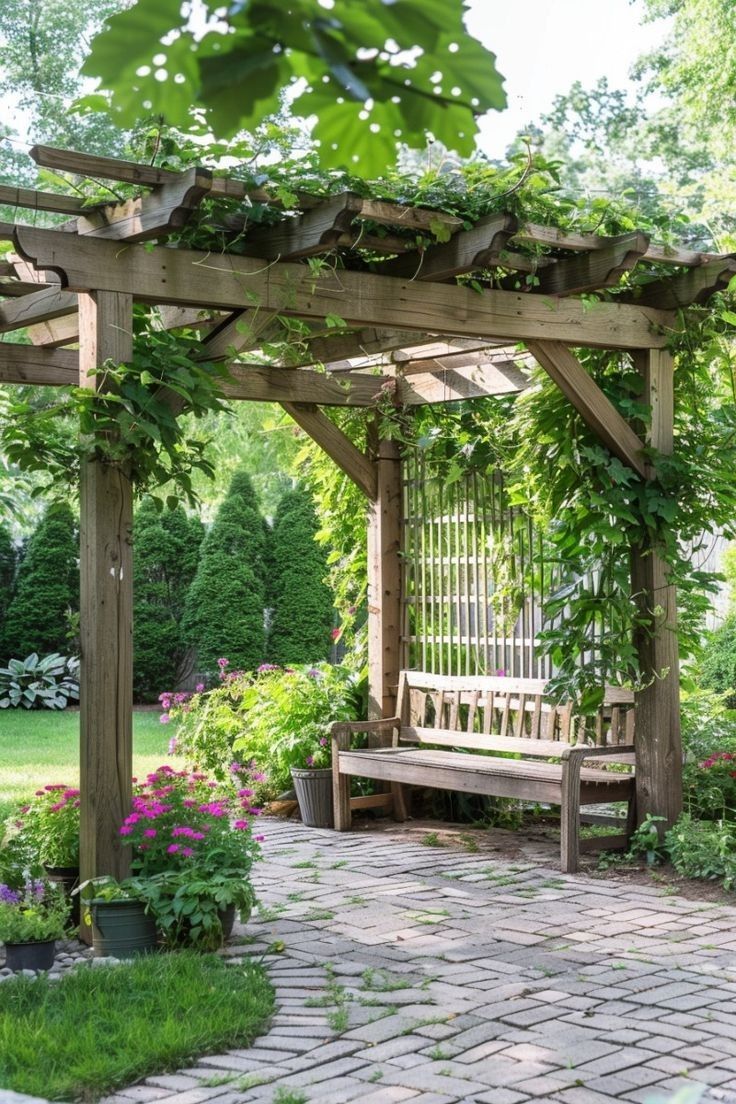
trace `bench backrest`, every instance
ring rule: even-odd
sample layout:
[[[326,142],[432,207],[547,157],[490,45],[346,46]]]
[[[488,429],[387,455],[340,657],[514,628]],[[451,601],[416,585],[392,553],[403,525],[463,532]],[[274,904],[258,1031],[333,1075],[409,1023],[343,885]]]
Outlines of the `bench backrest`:
[[[600,745],[632,744],[634,739],[634,695],[629,691],[614,687],[606,687],[603,704],[594,717],[576,717],[571,703],[555,704],[546,692],[547,684],[543,679],[508,678],[499,676],[444,676],[416,671],[401,671],[396,711],[402,722],[400,737],[403,742],[428,743],[480,750],[508,751],[543,757],[558,755],[564,745],[585,742]]]

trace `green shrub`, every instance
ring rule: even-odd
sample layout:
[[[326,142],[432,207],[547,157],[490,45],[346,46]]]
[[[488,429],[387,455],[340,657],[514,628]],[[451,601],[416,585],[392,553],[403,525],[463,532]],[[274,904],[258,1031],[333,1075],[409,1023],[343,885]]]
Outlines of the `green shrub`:
[[[187,592],[195,574],[204,528],[199,518],[189,518],[181,507],[159,511],[150,499],[145,499],[136,513],[134,524],[134,693],[137,701],[155,701],[161,691],[174,685],[187,651],[181,626]]]
[[[0,639],[2,639],[7,608],[12,597],[15,578],[17,555],[9,528],[0,522]]]
[[[264,569],[266,541],[264,522],[260,515],[256,498],[248,475],[242,471],[235,474],[213,524],[202,543],[197,571],[188,593],[182,625],[185,641],[196,650],[198,669],[212,676],[217,672],[217,658],[229,658],[231,669],[251,670],[262,663],[265,653],[264,609],[265,605]]]
[[[683,749],[687,762],[700,762],[712,755],[726,751],[736,752],[736,717],[733,712],[728,710],[724,702],[725,695],[717,693],[713,690],[699,688],[695,691],[691,690],[683,690],[681,697],[681,721]]]
[[[269,640],[270,660],[277,664],[313,663],[327,658],[331,642],[330,630],[333,624],[334,604],[332,594],[324,580],[328,570],[326,552],[316,541],[318,523],[311,497],[303,488],[296,488],[283,496],[277,509],[271,541],[271,583],[269,601],[273,611]]]
[[[171,710],[170,717],[176,724],[176,750],[190,763],[208,771],[221,781],[233,778],[233,762],[251,764],[260,781],[259,800],[269,799],[291,785],[290,766],[307,766],[307,757],[312,756],[316,765],[329,765],[329,732],[332,721],[357,719],[362,711],[361,696],[353,674],[347,668],[326,664],[285,670],[266,664],[254,675],[225,676],[221,685]]]
[[[683,814],[666,835],[666,846],[671,861],[678,873],[687,877],[722,881],[724,888],[731,889],[736,881],[736,826],[725,821],[712,822],[695,820],[688,814]]]
[[[730,614],[720,627],[710,634],[703,651],[700,663],[702,685],[706,688],[726,695],[725,703],[728,708],[736,708],[736,614]]]
[[[64,504],[50,507],[31,536],[17,575],[16,590],[7,610],[1,651],[5,658],[67,651],[68,616],[79,609],[78,554],[76,524],[71,509]]]

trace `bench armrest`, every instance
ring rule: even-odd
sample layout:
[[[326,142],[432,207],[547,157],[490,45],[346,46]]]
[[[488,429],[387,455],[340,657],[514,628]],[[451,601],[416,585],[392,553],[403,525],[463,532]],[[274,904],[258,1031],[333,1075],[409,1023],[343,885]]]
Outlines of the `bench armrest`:
[[[353,735],[366,733],[375,736],[378,746],[390,746],[394,741],[394,733],[401,727],[401,719],[396,717],[374,721],[364,722],[337,722],[333,724],[331,729],[333,756],[338,752],[344,750],[349,750],[351,738]]]
[[[562,750],[561,758],[563,762],[571,760],[576,761],[594,757],[614,757],[618,755],[628,755],[635,752],[635,747],[631,744],[592,746],[579,744],[572,746],[568,746]]]

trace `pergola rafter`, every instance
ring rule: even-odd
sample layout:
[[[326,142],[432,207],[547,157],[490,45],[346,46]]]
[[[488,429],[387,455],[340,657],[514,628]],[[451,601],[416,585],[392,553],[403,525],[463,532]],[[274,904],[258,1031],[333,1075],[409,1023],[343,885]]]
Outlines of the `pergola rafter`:
[[[268,228],[251,222],[249,204],[281,205],[268,191],[197,167],[181,172],[37,146],[30,152],[38,164],[55,170],[137,186],[141,194],[88,208],[76,197],[4,187],[0,203],[67,217],[61,228],[5,222],[0,233],[16,250],[0,268],[0,334],[25,329],[33,344],[0,343],[0,378],[4,383],[95,386],[94,370],[107,358],[130,359],[133,300],[158,307],[161,327],[198,329],[202,360],[228,360],[232,377],[221,386],[227,398],[278,402],[360,488],[369,505],[369,600],[370,693],[372,713],[392,712],[401,651],[400,460],[396,446],[369,433],[366,452],[357,448],[321,408],[354,405],[371,414],[385,404],[403,406],[512,393],[528,386],[529,366],[540,364],[609,450],[644,478],[651,478],[644,445],[672,451],[672,362],[665,345],[679,324],[676,308],[701,301],[731,278],[736,260],[652,241],[639,231],[613,237],[527,223],[502,210],[468,228],[457,215],[344,193],[326,198],[298,195],[299,208]],[[82,474],[82,729],[83,877],[122,869],[122,853],[116,827],[129,796],[132,689],[130,666],[132,575],[130,568],[132,494],[124,473],[90,461]],[[639,813],[678,814],[680,758],[675,597],[657,548],[632,548],[632,579],[652,630],[638,641],[643,668],[656,676],[639,696]],[[618,350],[633,357],[654,413],[647,443],[616,410],[573,353],[578,346]],[[166,247],[166,236],[181,228],[206,198],[223,202],[222,231],[244,241],[246,256]],[[281,318],[298,319],[303,327],[290,364],[264,356],[262,346],[279,332]],[[644,265],[647,285],[626,283]],[[664,629],[656,621],[660,609],[666,610]],[[473,276],[474,288],[455,282]]]

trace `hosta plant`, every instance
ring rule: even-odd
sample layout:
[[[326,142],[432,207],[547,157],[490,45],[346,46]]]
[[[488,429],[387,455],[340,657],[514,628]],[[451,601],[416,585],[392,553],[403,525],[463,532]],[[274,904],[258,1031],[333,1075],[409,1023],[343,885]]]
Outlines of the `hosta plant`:
[[[0,668],[0,708],[31,708],[65,709],[69,702],[79,700],[79,660],[75,657],[68,657],[55,653],[40,657],[35,652],[23,659],[9,659],[7,667]]]

